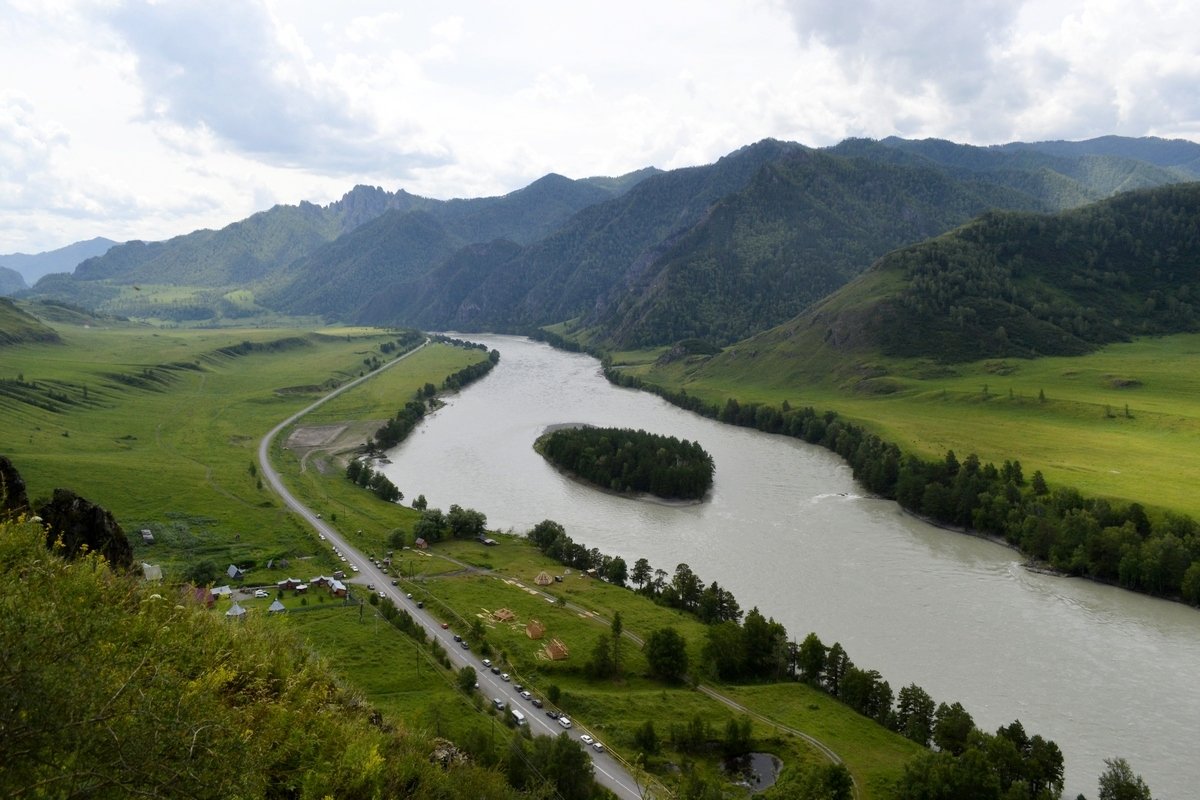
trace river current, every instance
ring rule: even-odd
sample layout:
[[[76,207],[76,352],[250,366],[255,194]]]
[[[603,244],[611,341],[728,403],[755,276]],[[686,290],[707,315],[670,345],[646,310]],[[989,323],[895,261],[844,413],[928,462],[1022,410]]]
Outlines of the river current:
[[[648,393],[614,387],[604,380],[595,359],[512,336],[467,336],[501,352],[501,361],[487,377],[451,398],[392,453],[385,473],[410,499],[424,493],[430,505],[445,509],[455,503],[484,512],[490,528],[523,532],[547,517],[562,524],[574,540],[632,562],[641,556],[670,574],[684,561],[706,582],[716,581],[734,593],[744,611],[756,606],[782,623],[797,642],[814,630],[827,646],[840,640],[857,667],[879,670],[895,692],[914,681],[940,702],[960,701],[986,731],[1019,718],[1026,730],[1057,741],[1065,756],[1067,797],[1095,796],[1104,758],[1124,756],[1161,800],[1200,798],[1200,611],[1086,581],[1031,573],[1020,566],[1020,554],[988,541],[930,526],[903,513],[895,503],[866,496],[837,455],[795,440],[725,425],[683,411]],[[638,428],[700,442],[716,461],[714,489],[701,504],[676,505],[606,494],[565,478],[532,450],[532,443],[548,426],[564,423]]]

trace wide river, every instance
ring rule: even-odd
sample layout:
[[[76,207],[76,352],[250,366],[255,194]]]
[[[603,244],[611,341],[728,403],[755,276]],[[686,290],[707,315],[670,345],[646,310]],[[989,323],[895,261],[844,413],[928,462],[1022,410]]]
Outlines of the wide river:
[[[503,354],[495,370],[426,420],[391,456],[386,472],[410,499],[424,493],[431,506],[446,508],[455,503],[484,512],[491,528],[523,532],[547,517],[562,523],[574,540],[632,562],[641,556],[670,573],[684,561],[706,582],[717,581],[734,593],[744,611],[756,606],[783,623],[796,641],[814,630],[827,645],[839,640],[857,666],[878,669],[895,691],[914,681],[939,701],[961,701],[982,728],[991,731],[1014,720],[1059,744],[1066,759],[1066,797],[1095,796],[1104,757],[1124,756],[1160,799],[1200,798],[1200,611],[1085,581],[1034,574],[1020,567],[1017,553],[987,541],[929,526],[903,513],[895,503],[867,497],[835,454],[791,439],[727,426],[675,408],[651,394],[613,387],[603,379],[596,360],[511,336],[470,336]],[[638,428],[700,442],[716,461],[714,489],[703,504],[678,506],[605,494],[564,478],[532,450],[532,443],[547,427],[561,422]]]

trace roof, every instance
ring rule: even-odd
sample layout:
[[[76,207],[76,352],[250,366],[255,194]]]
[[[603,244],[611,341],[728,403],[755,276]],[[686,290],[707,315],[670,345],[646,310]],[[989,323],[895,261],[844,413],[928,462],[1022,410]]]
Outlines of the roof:
[[[143,576],[146,581],[160,581],[163,579],[163,575],[161,566],[153,565],[143,562],[142,566]]]
[[[242,570],[235,565],[231,564],[227,570],[227,575],[232,578],[237,578],[243,575]]]
[[[547,572],[543,570],[535,577],[534,582],[539,585],[548,585],[553,583],[553,577]]]
[[[231,596],[233,592],[232,588],[228,585],[224,585],[219,587],[214,587],[210,592],[215,596]]]
[[[226,617],[240,617],[246,614],[246,610],[243,608],[235,601],[229,610],[225,614]]]
[[[270,606],[268,609],[269,612],[274,613],[284,611],[286,611],[286,607],[282,603],[280,600],[276,599]]]

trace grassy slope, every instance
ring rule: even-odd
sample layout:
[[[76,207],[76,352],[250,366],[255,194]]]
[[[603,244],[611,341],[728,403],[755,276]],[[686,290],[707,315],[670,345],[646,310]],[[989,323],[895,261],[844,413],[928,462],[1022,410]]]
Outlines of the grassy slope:
[[[753,342],[737,346],[738,356],[717,363],[691,362],[653,368],[651,354],[624,353],[616,359],[652,382],[679,387],[716,404],[734,396],[741,402],[782,403],[832,410],[861,423],[909,451],[936,458],[953,448],[960,457],[974,451],[985,461],[1020,460],[1027,476],[1039,468],[1053,485],[1070,485],[1087,494],[1117,498],[1200,516],[1200,498],[1193,489],[1200,476],[1200,335],[1178,335],[1109,346],[1084,357],[990,360],[946,368],[914,361],[863,360],[859,365],[833,363],[833,354],[795,347],[764,348],[755,356]],[[887,377],[863,380],[869,366],[887,368]]]

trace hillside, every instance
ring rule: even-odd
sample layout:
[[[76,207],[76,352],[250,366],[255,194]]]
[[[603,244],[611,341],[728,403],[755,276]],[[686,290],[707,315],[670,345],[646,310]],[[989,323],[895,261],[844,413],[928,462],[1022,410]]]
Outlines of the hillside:
[[[892,357],[926,357],[951,362],[993,357],[1077,354],[1136,335],[1191,331],[1200,326],[1195,297],[1200,285],[1200,184],[1186,184],[1126,194],[1079,210],[1052,215],[991,212],[956,231],[886,256],[854,283],[781,328],[804,349],[833,349],[846,354],[875,352]]]
[[[719,201],[700,223],[666,247],[656,259],[609,294],[596,310],[584,316],[582,325],[604,331],[601,341],[626,349],[698,337],[719,344],[728,344],[789,318],[846,283],[867,265],[889,250],[936,235],[992,207],[1036,208],[1039,200],[988,182],[954,179],[936,168],[900,166],[803,150],[762,168],[744,189]]]
[[[9,296],[28,288],[22,275],[18,272],[12,269],[0,265],[0,296]]]
[[[387,726],[359,695],[346,687],[303,641],[261,618],[236,625],[177,596],[177,589],[146,584],[113,572],[95,556],[85,558],[86,570],[45,551],[41,527],[0,521],[0,643],[6,656],[0,688],[4,711],[0,718],[0,789],[6,796],[179,797],[262,797],[397,796],[431,798],[518,797],[498,773],[457,758],[444,766],[430,757],[439,744],[428,735]]]
[[[57,343],[61,341],[59,335],[51,328],[32,315],[23,310],[8,298],[0,298],[0,347],[8,345],[39,342],[46,343]],[[14,376],[5,375],[0,377],[9,378]]]

